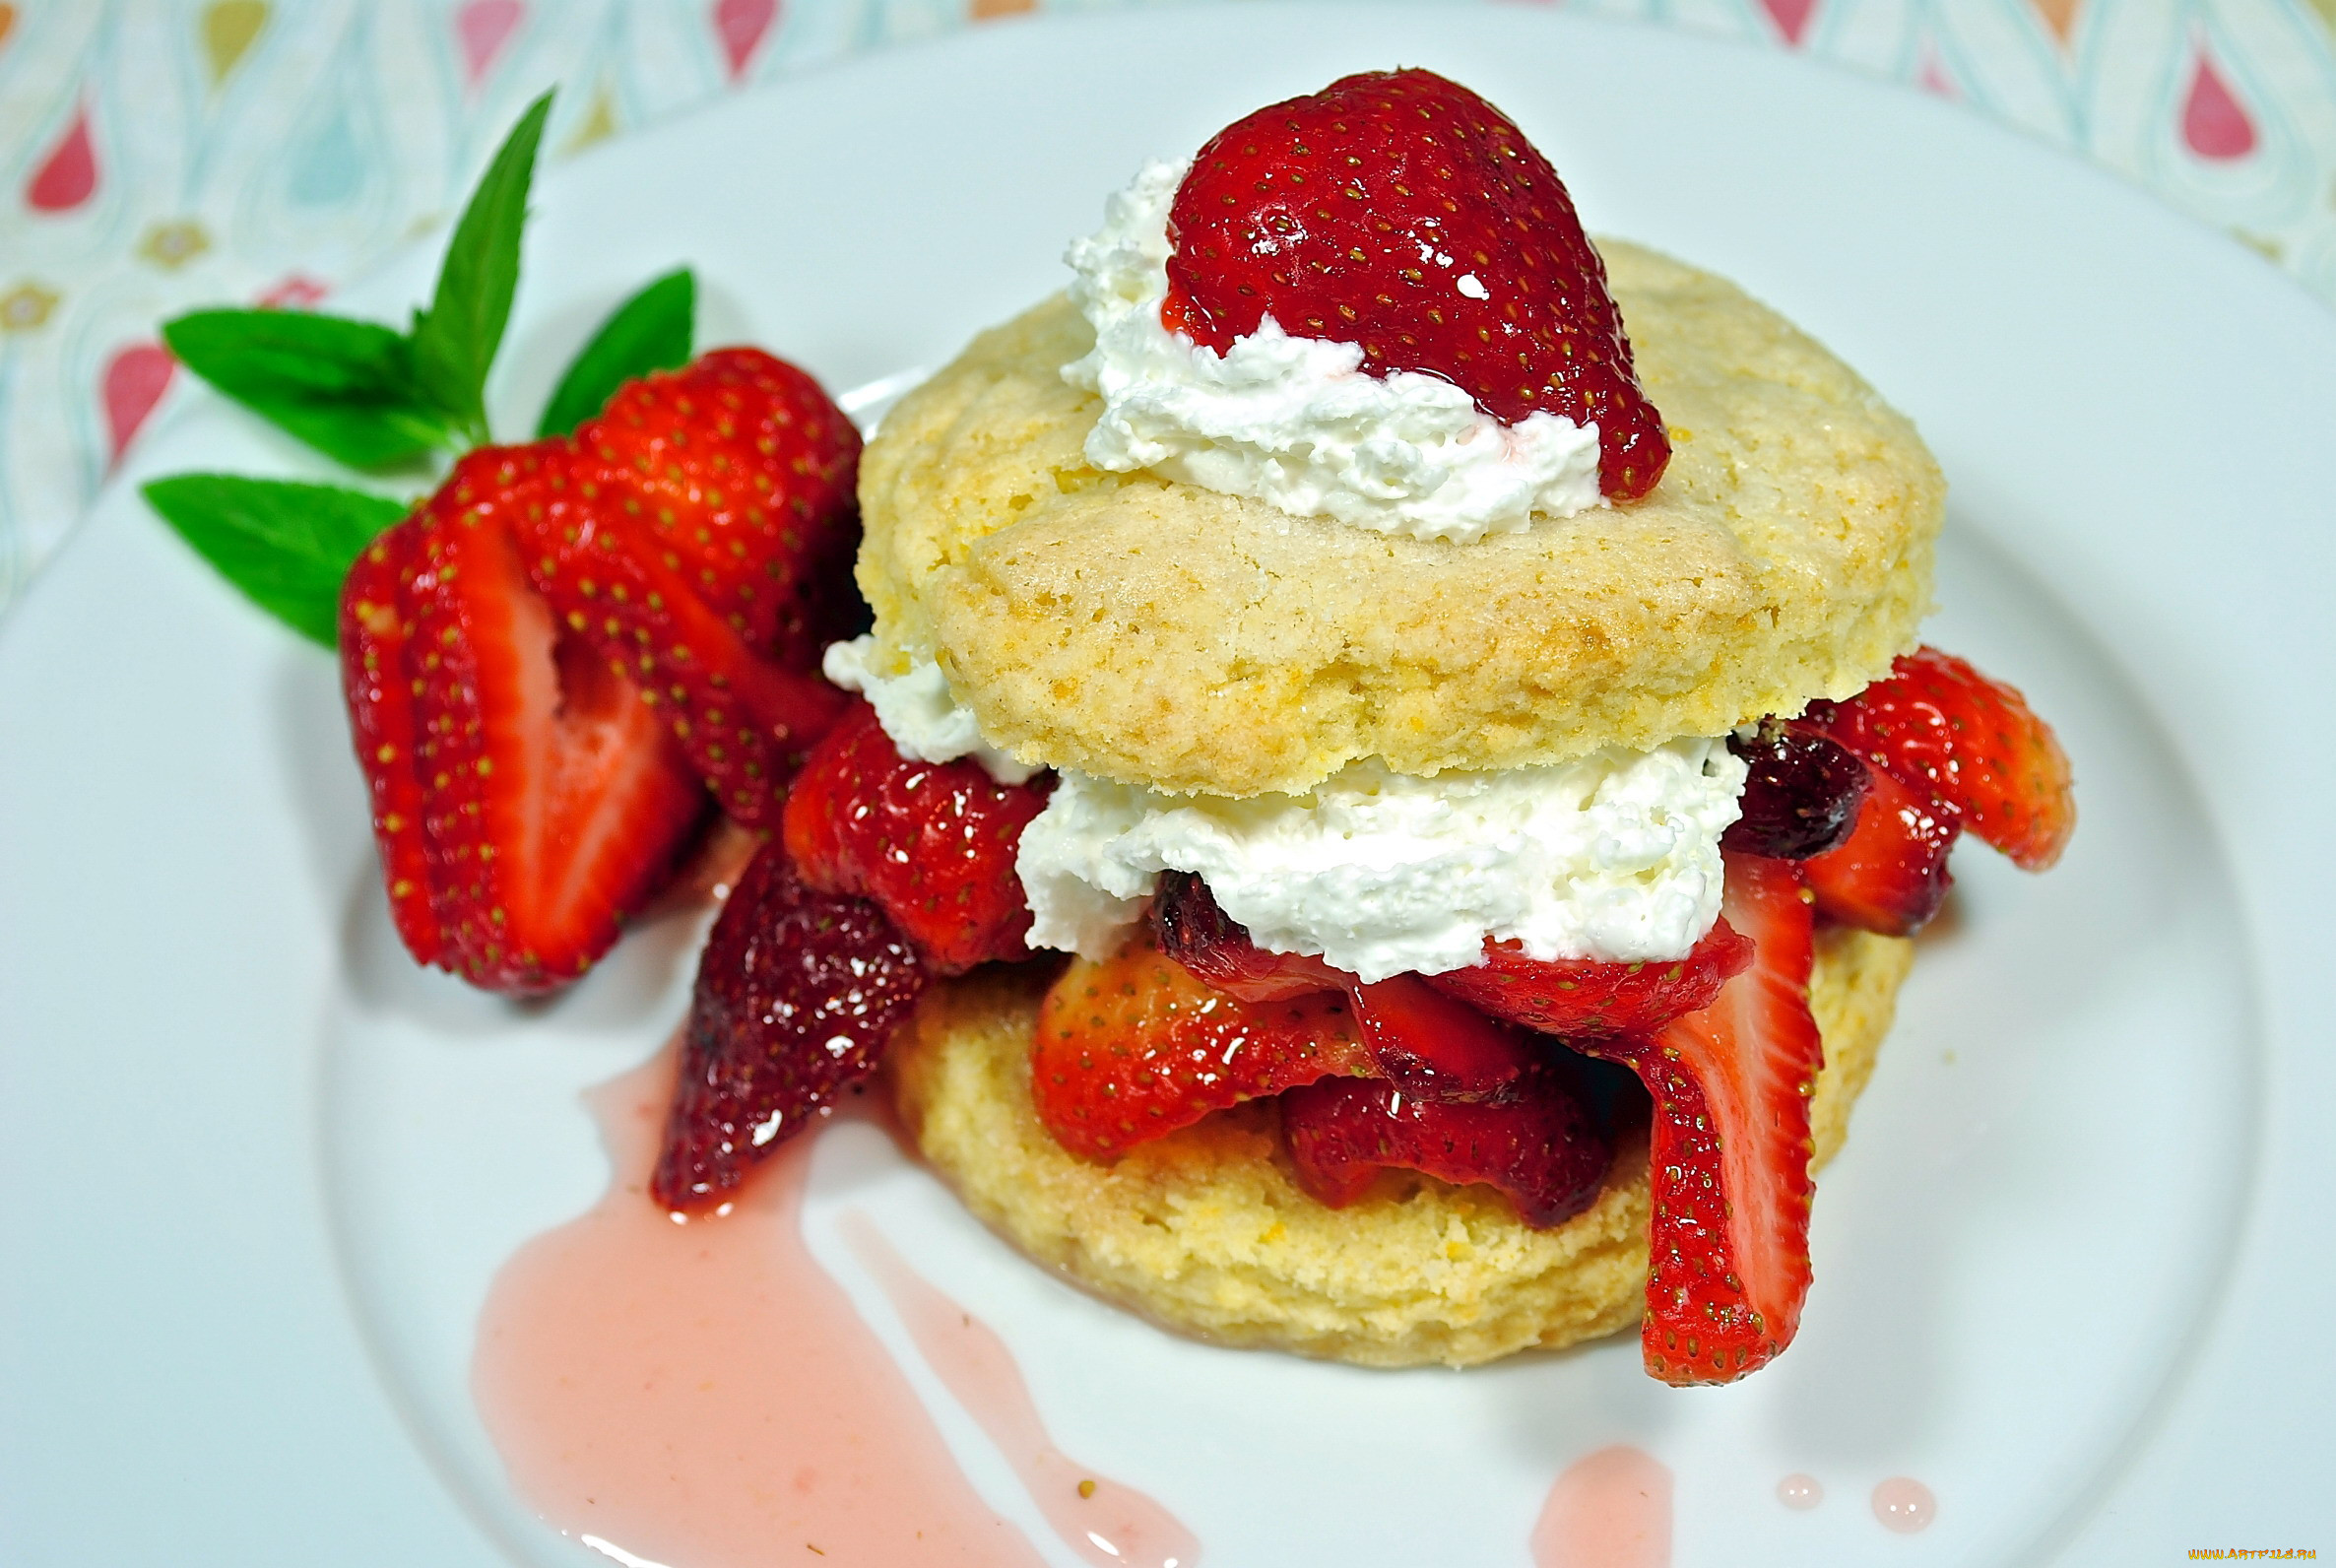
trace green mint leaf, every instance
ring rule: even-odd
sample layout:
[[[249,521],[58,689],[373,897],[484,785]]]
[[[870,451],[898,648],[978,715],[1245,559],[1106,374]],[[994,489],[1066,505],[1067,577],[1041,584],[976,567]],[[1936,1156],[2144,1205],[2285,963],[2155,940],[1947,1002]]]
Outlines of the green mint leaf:
[[[446,442],[448,419],[422,391],[414,375],[411,350],[399,333],[373,323],[284,309],[213,309],[182,315],[162,327],[164,342],[179,361],[223,393],[337,461],[371,471],[413,462]]]
[[[610,316],[564,372],[544,413],[537,436],[564,436],[600,412],[623,383],[658,370],[678,368],[689,360],[694,331],[694,278],[685,267],[659,278],[643,288]]]
[[[199,554],[250,599],[306,637],[328,648],[336,646],[339,602],[343,581],[352,563],[376,535],[408,514],[408,505],[386,497],[336,487],[216,474],[188,474],[149,483],[143,492],[159,514]]]
[[[549,92],[534,102],[506,138],[472,196],[452,236],[429,308],[417,314],[410,334],[417,375],[429,394],[478,442],[488,440],[484,402],[484,384],[507,323],[517,282],[521,238],[534,163],[553,96]]]

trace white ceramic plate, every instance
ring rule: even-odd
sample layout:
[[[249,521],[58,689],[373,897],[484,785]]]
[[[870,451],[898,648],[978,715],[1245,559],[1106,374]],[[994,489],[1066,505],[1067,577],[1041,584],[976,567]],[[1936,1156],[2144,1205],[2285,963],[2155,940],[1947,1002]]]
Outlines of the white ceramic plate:
[[[875,1298],[832,1227],[839,1203],[864,1206],[930,1276],[1004,1331],[1066,1449],[1158,1497],[1199,1532],[1209,1564],[1522,1564],[1543,1489],[1572,1458],[1613,1441],[1647,1447],[1676,1472],[1678,1564],[2165,1562],[2198,1546],[2336,1547],[2327,1503],[2331,1156],[2319,1125],[2336,1092],[2315,1004],[2330,943],[2328,522],[2336,479],[2336,320],[2253,256],[2089,169],[1940,103],[1774,54],[1536,11],[1284,7],[1006,25],[785,84],[599,152],[545,178],[499,405],[516,430],[593,319],[651,271],[688,260],[707,288],[708,336],[765,343],[846,388],[939,359],[1061,281],[1057,255],[1144,156],[1182,153],[1242,111],[1354,69],[1422,63],[1466,81],[1509,109],[1552,156],[1594,224],[1730,274],[1828,341],[1920,422],[1955,485],[1934,637],[2025,686],[2076,756],[2085,822],[2063,867],[2037,881],[1967,850],[1961,920],[1929,947],[1816,1219],[1817,1284],[1797,1347],[1744,1386],[1680,1394],[1645,1381],[1630,1341],[1460,1375],[1366,1373],[1172,1341],[1018,1263],[865,1127],[820,1148],[807,1221],[814,1249],[860,1299]],[[7,1564],[587,1562],[509,1495],[465,1392],[472,1317],[500,1259],[597,1195],[606,1169],[577,1090],[647,1056],[681,1014],[694,931],[679,920],[644,931],[567,1000],[523,1013],[411,969],[387,932],[329,662],[251,613],[146,515],[129,483],[185,468],[315,473],[295,450],[206,396],[183,397],[0,636],[0,1553]],[[1069,1564],[1006,1470],[901,1348],[991,1503]],[[1865,1497],[1890,1474],[1920,1478],[1940,1500],[1929,1532],[1885,1533]],[[344,301],[387,316],[422,294],[435,246]],[[1790,1470],[1824,1481],[1824,1507],[1788,1512],[1774,1487]]]

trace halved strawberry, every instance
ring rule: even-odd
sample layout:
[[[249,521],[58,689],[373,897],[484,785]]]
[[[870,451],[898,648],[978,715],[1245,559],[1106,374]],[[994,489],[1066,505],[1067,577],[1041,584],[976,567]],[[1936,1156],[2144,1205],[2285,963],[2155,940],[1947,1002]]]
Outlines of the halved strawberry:
[[[1663,422],[1638,385],[1629,344],[1598,259],[1554,169],[1509,119],[1475,94],[1426,70],[1350,75],[1320,93],[1265,107],[1230,125],[1201,148],[1172,203],[1163,324],[1221,354],[1268,315],[1289,335],[1359,344],[1365,372],[1421,371],[1454,383],[1496,419],[1512,425],[1543,411],[1598,428],[1601,490],[1612,499],[1635,499],[1654,488],[1669,457]]]
[[[1681,1014],[1710,1005],[1727,979],[1751,963],[1753,947],[1721,917],[1682,959],[1654,962],[1613,962],[1580,959],[1537,960],[1526,955],[1515,942],[1486,942],[1484,964],[1426,976],[1427,983],[1484,1013],[1539,1032],[1578,1038],[1649,1033]]]
[[[1160,947],[1211,987],[1248,1001],[1265,1002],[1336,988],[1347,993],[1364,1042],[1382,1074],[1407,1094],[1442,1099],[1481,1099],[1504,1089],[1535,1059],[1520,1031],[1431,988],[1418,975],[1399,975],[1370,984],[1312,955],[1269,952],[1254,944],[1245,928],[1225,914],[1198,875],[1164,872],[1152,904],[1152,924]]]
[[[529,580],[510,522],[516,513],[560,511],[569,501],[563,446],[545,442],[525,448],[482,448],[463,457],[435,495],[370,545],[346,581],[343,609],[345,683],[360,758],[374,795],[376,829],[400,933],[419,960],[453,969],[486,988],[527,995],[572,981],[616,940],[621,921],[655,893],[704,808],[693,774],[632,684],[577,638],[562,633]]]
[[[1074,960],[1043,999],[1032,1059],[1032,1093],[1040,1120],[1063,1147],[1084,1158],[1106,1159],[1238,1102],[1335,1075],[1368,1076],[1376,1071],[1343,995],[1328,991],[1272,1003],[1247,1003],[1205,985],[1141,933],[1120,953],[1105,961]]]
[[[1909,936],[1933,917],[1950,888],[1949,855],[1962,827],[1957,812],[1883,770],[1874,767],[1850,836],[1838,848],[1798,862],[1819,912],[1832,919],[1887,936]]]
[[[1807,1232],[1811,1193],[1809,1100],[1823,1049],[1808,1004],[1812,917],[1794,862],[1730,854],[1723,915],[1756,946],[1754,964],[1728,981],[1710,1008],[1677,1018],[1654,1036],[1583,1041],[1580,1048],[1637,1070],[1655,1103],[1651,1134],[1651,1270],[1642,1350],[1651,1375],[1673,1384],[1728,1382],[1766,1363],[1792,1339],[1810,1278]]]
[[[1025,959],[1031,916],[1014,864],[1021,829],[1043,809],[1054,782],[1051,773],[1020,785],[1001,785],[972,760],[933,763],[903,758],[867,702],[859,700],[813,751],[791,786],[783,817],[783,838],[807,885],[826,891],[862,894],[877,901],[938,973],[959,973],[984,961]]]
[[[860,607],[848,570],[858,532],[851,496],[860,441],[849,424],[806,374],[756,350],[723,350],[678,371],[630,383],[576,434],[576,507],[523,519],[534,578],[573,630],[631,672],[731,817],[753,826],[776,822],[783,783],[849,701],[815,673],[823,642],[847,631]]]
[[[831,1113],[843,1091],[872,1073],[894,1029],[907,1017],[927,979],[914,949],[868,899],[813,892],[796,877],[781,846],[772,842],[755,857],[723,908],[699,961],[681,1072],[650,1192],[656,1201],[677,1211],[716,1205],[781,1143]]]
[[[1413,1169],[1457,1185],[1488,1184],[1510,1197],[1528,1225],[1558,1225],[1595,1200],[1612,1158],[1612,1143],[1563,1063],[1540,1062],[1497,1100],[1475,1103],[1434,1101],[1406,1094],[1390,1081],[1328,1079],[1286,1091],[1281,1097],[1284,1136],[1298,1184],[1330,1208],[1344,1208],[1364,1195],[1380,1168]]]
[[[1976,834],[2030,871],[2042,871],[2057,861],[2074,829],[2075,816],[2070,765],[2051,729],[2031,710],[2018,689],[1983,676],[1963,659],[1926,646],[1897,660],[1891,675],[1847,701],[1812,703],[1803,721],[1822,730],[1886,773],[1950,805]]]

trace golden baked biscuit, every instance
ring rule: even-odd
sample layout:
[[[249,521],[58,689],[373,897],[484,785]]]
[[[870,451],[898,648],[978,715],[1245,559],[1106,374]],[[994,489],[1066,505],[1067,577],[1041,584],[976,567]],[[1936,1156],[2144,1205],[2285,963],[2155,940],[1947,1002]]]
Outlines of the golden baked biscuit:
[[[1611,745],[1642,749],[1856,692],[1912,645],[1929,597],[1943,482],[1911,425],[1821,347],[1726,282],[1635,246],[1603,247],[1645,383],[1673,433],[1672,463],[1651,497],[1465,544],[1389,536],[1157,478],[1095,471],[1081,449],[1101,404],[1058,373],[1092,343],[1085,321],[1060,297],[986,335],[893,411],[865,454],[860,490],[867,533],[857,572],[886,657],[934,656],[987,737],[1020,758],[1163,789],[1238,796],[1306,789],[1350,760],[1376,755],[1405,774],[1560,761]]]
[[[1619,1150],[1607,1187],[1592,1207],[1557,1228],[1530,1229],[1496,1192],[1404,1173],[1386,1172],[1366,1198],[1339,1211],[1322,1207],[1295,1185],[1282,1154],[1272,1100],[1254,1101],[1140,1146],[1105,1166],[1067,1153],[1037,1121],[1028,1090],[1032,1033],[1046,971],[993,971],[936,987],[889,1048],[893,1099],[916,1145],[976,1214],[1033,1257],[1105,1298],[1200,1339],[1379,1366],[1474,1364],[1534,1346],[1556,1347],[1613,1332],[1639,1319],[1647,1279],[1649,1196],[1644,1139]],[[1810,999],[1828,1056],[1813,1101],[1814,1141],[1820,1162],[1840,1145],[1850,1104],[1866,1078],[1912,956],[1912,943],[1836,928],[1820,934]]]

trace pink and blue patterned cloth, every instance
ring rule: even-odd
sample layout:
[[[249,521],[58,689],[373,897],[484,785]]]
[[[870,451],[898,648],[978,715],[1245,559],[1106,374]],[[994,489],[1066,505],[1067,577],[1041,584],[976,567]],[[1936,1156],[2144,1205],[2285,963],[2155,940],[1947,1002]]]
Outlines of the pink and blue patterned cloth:
[[[157,323],[198,303],[314,300],[405,239],[446,218],[502,131],[545,86],[564,85],[546,145],[553,159],[714,97],[811,64],[1032,9],[1034,0],[0,0],[0,609],[70,534],[110,468],[176,376]],[[2336,0],[1576,0],[1582,10],[1648,20],[1803,52],[1955,100],[2095,159],[2256,248],[2336,304]]]

